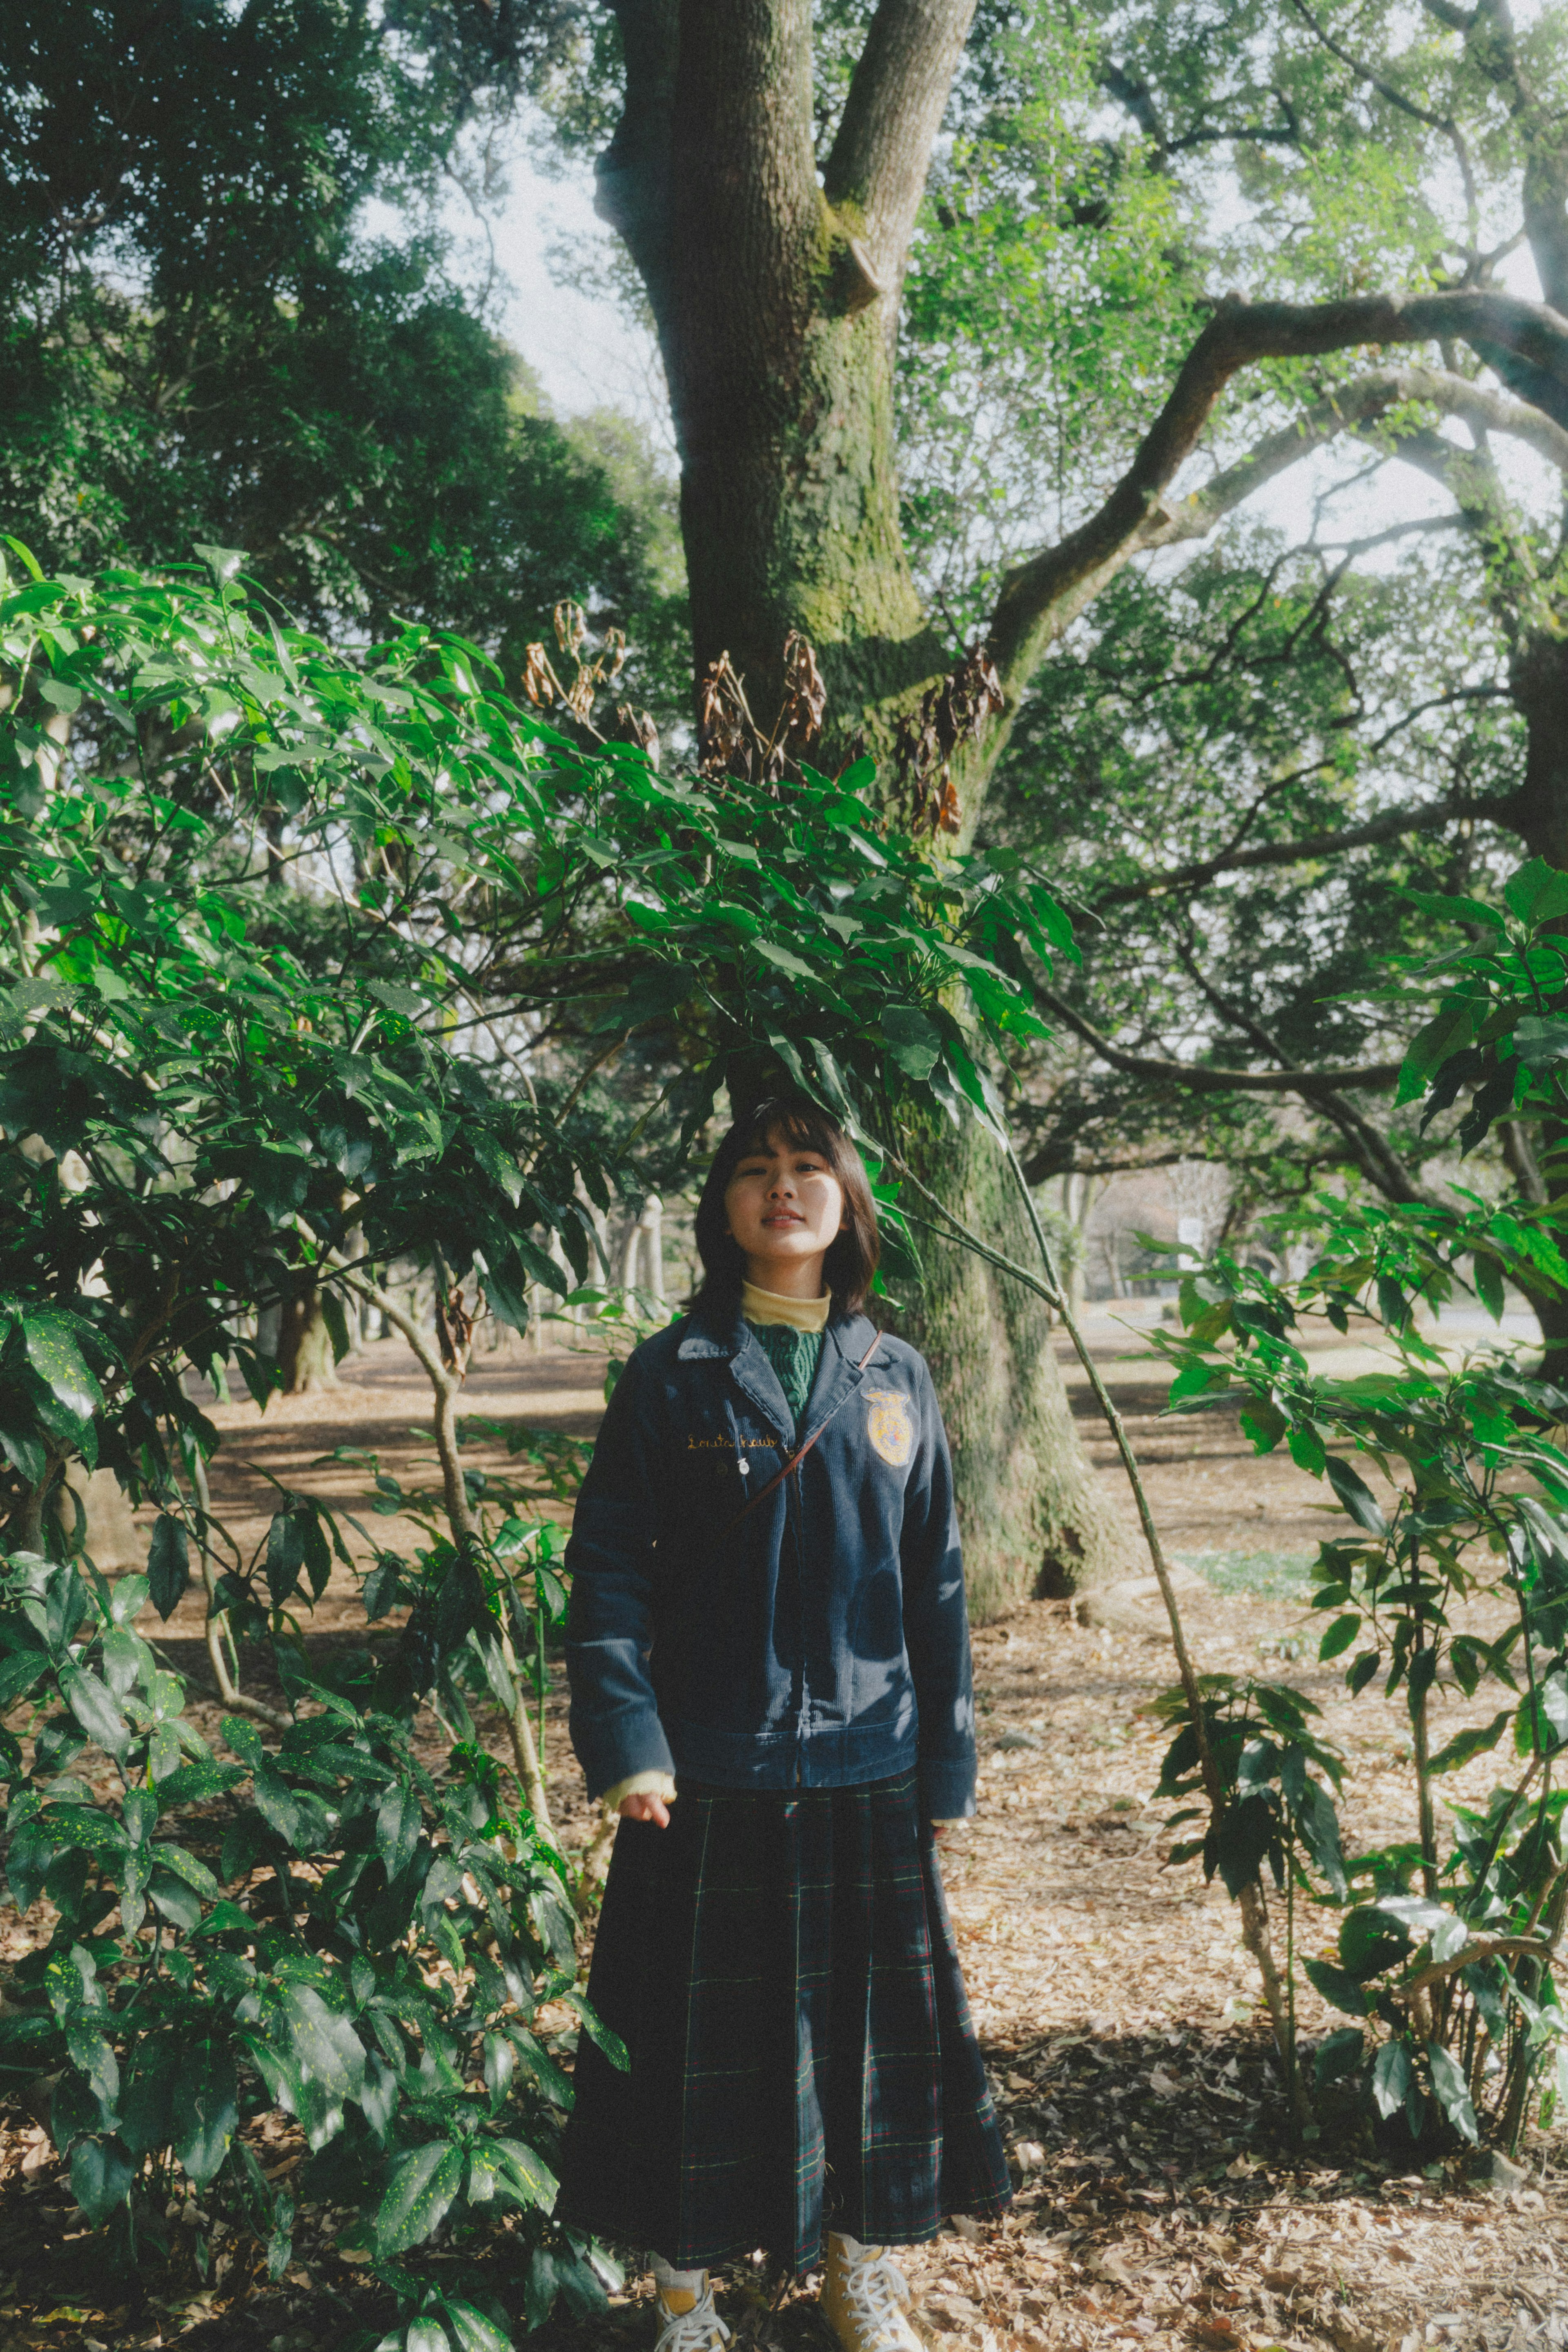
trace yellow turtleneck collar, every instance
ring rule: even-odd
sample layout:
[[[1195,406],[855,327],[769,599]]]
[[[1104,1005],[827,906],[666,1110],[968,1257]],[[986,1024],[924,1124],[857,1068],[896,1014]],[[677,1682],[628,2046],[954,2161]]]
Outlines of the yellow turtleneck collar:
[[[741,1294],[742,1317],[754,1324],[789,1327],[810,1334],[824,1331],[831,1307],[831,1293],[812,1300],[781,1297],[743,1279]]]

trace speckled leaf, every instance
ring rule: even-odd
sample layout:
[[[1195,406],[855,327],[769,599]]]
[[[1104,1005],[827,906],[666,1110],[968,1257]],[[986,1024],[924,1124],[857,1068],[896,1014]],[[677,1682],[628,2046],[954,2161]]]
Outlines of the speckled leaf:
[[[534,2149],[517,2140],[507,2138],[493,2142],[495,2152],[503,2158],[518,2194],[545,2212],[551,2210],[558,2189],[557,2179]]]
[[[442,2299],[449,2334],[463,2352],[511,2352],[512,2337],[504,2333],[469,2303],[446,2296]]]
[[[516,2054],[511,2043],[504,2034],[488,2032],[482,2040],[483,2070],[486,2085],[494,2102],[503,2100],[509,2087],[515,2069]]]
[[[103,1406],[103,1392],[82,1358],[71,1319],[59,1310],[45,1308],[27,1313],[24,1321],[25,1346],[29,1364],[66,1411],[80,1423],[88,1423]]]
[[[396,2168],[375,2220],[378,2252],[384,2258],[407,2249],[425,2239],[447,2212],[461,2185],[465,2163],[464,2151],[447,2142],[431,2142],[409,2154]]]

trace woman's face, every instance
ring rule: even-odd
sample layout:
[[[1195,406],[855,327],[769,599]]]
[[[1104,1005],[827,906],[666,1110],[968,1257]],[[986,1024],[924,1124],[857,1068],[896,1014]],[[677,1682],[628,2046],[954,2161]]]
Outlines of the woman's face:
[[[758,1286],[790,1296],[821,1297],[823,1259],[844,1223],[844,1192],[823,1152],[790,1143],[774,1130],[761,1148],[747,1153],[738,1163],[724,1195],[727,1227],[746,1257],[747,1278]]]

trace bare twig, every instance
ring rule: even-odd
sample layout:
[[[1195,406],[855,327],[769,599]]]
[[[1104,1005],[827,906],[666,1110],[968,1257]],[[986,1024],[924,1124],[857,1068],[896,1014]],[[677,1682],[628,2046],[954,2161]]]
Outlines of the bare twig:
[[[461,1366],[447,1367],[412,1316],[370,1276],[357,1273],[342,1276],[348,1287],[380,1310],[390,1325],[402,1335],[430,1381],[434,1397],[433,1430],[443,1475],[444,1500],[453,1536],[460,1548],[472,1547],[477,1535],[462,1472],[456,1423],[456,1403],[464,1384]],[[507,1719],[516,1773],[530,1811],[545,1834],[554,1834],[543,1775],[509,1633],[503,1622],[498,1631],[501,1652],[517,1696]]]
[[[1043,1267],[1043,1281],[984,1243],[913,1173],[900,1156],[890,1155],[900,1177],[930,1202],[966,1247],[1035,1291],[1061,1320],[1080,1360],[1132,1488],[1145,1544],[1170,1622],[1173,1649],[1190,1716],[1205,1792],[1216,1818],[1227,1810],[1226,1790],[1209,1741],[1201,1683],[1189,1650],[1173,1581],[1136,1458],[1120,1415],[1090,1350],[1061,1279],[1020,1164],[1009,1143],[1004,1147],[1025,1202]],[[1294,2092],[1294,2104],[1300,2118],[1309,2112],[1294,2056],[1288,2002],[1271,1948],[1266,1901],[1260,1883],[1254,1879],[1239,1895],[1243,1938],[1258,1967],[1278,2047]]]
[[[192,1473],[199,1507],[198,1553],[207,1604],[204,1636],[216,1686],[215,1696],[232,1711],[250,1717],[283,1733],[291,1727],[292,1717],[242,1692],[238,1683],[238,1656],[235,1649],[232,1674],[223,1649],[227,1620],[216,1604],[217,1578],[209,1538],[210,1496],[205,1464],[198,1449],[192,1449]]]

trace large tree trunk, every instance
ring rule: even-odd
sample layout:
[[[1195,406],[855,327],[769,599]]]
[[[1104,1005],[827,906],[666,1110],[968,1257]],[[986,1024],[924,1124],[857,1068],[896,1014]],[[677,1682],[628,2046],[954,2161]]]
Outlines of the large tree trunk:
[[[971,1609],[983,1621],[1034,1595],[1068,1593],[1131,1571],[1137,1533],[1088,1463],[1078,1434],[1058,1360],[1050,1317],[1037,1296],[959,1249],[922,1236],[925,1277],[919,1298],[899,1324],[930,1361],[950,1439]],[[1020,1265],[1035,1258],[1035,1243],[1011,1170],[984,1131],[972,1125],[956,1135],[951,1128],[924,1132],[912,1154],[932,1192],[960,1207],[966,1222]]]
[[[818,650],[837,735],[884,731],[887,710],[946,667],[943,649],[919,605],[902,543],[894,451],[893,338],[907,237],[936,122],[973,4],[934,0],[919,15],[926,83],[935,70],[941,89],[914,89],[885,62],[904,107],[897,126],[879,121],[870,77],[820,186],[813,151],[811,18],[807,0],[626,0],[618,10],[629,64],[626,115],[599,169],[600,208],[626,239],[650,295],[666,371],[681,469],[681,511],[697,674],[724,651],[742,674],[755,717],[768,726],[779,701],[785,636],[800,629]]]
[[[325,1318],[319,1290],[313,1288],[283,1302],[280,1313],[278,1359],[285,1394],[304,1394],[318,1389],[340,1386],[330,1333]]]
[[[1525,775],[1514,803],[1515,817],[1526,856],[1540,856],[1555,868],[1568,869],[1568,641],[1541,633],[1525,637],[1514,656],[1510,679],[1512,702],[1526,722]],[[1568,1172],[1563,1158],[1568,1133],[1558,1121],[1548,1122],[1537,1154],[1525,1129],[1516,1121],[1504,1121],[1500,1127],[1505,1159],[1523,1197],[1539,1202],[1568,1196]],[[1526,1291],[1543,1336],[1542,1378],[1556,1383],[1568,1382],[1568,1299],[1554,1290]]]
[[[727,651],[765,729],[779,709],[786,635],[799,629],[815,648],[828,689],[830,740],[888,747],[897,718],[950,660],[918,600],[901,537],[894,449],[894,370],[896,321],[910,233],[974,0],[880,0],[821,180],[813,143],[810,0],[617,0],[627,68],[627,109],[599,171],[599,208],[623,236],[649,292],[671,391],[697,674]],[[1121,1558],[1121,1525],[1081,1448],[1043,1319],[1026,1294],[967,1255],[936,1247],[916,1320],[949,1419],[974,1602],[986,1615],[1038,1588],[1091,1580]],[[1027,1256],[1030,1239],[1000,1157],[981,1138],[932,1141],[931,1186],[981,1235]],[[971,830],[985,781],[979,767],[963,777]]]

